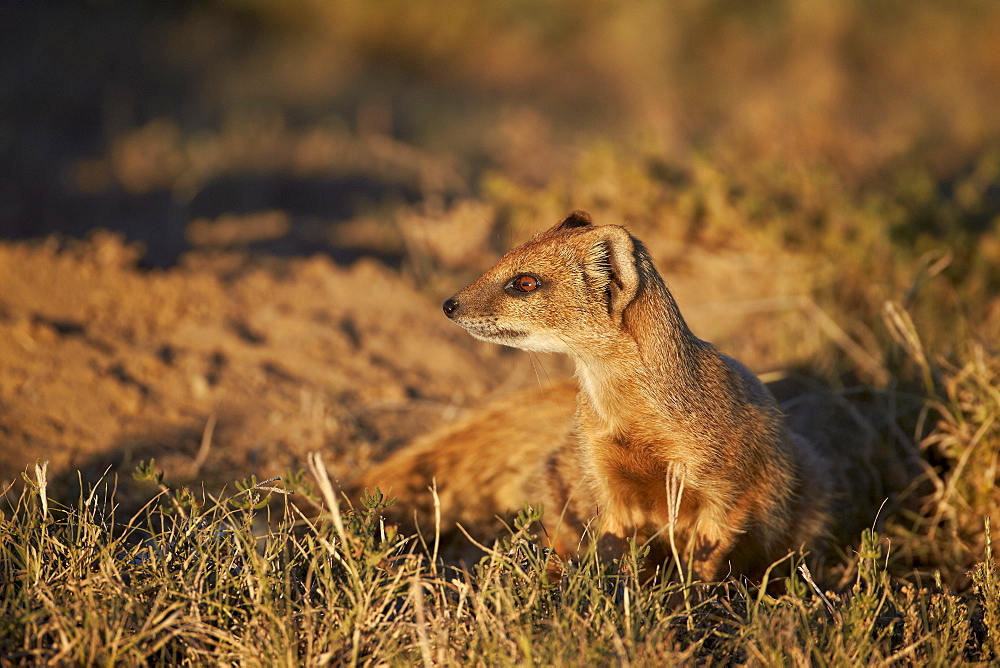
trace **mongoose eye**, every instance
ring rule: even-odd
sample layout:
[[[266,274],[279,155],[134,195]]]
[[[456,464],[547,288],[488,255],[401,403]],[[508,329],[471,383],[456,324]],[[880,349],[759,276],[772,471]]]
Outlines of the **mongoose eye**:
[[[516,290],[522,292],[532,292],[540,286],[540,281],[535,277],[527,274],[523,274],[518,276],[512,281],[511,286]]]

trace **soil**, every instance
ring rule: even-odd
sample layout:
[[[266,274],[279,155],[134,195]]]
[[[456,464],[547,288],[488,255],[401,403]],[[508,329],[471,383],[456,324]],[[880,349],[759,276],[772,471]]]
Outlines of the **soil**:
[[[268,260],[239,254],[191,255],[171,270],[142,270],[137,267],[138,251],[107,232],[83,241],[0,243],[0,439],[0,479],[9,480],[37,460],[50,460],[49,472],[70,477],[77,468],[91,482],[105,472],[129,472],[139,461],[154,458],[170,481],[218,484],[256,475],[261,480],[301,466],[308,451],[323,450],[336,473],[348,476],[376,452],[391,447],[497,385],[498,369],[511,366],[509,354],[477,351],[477,344],[439,315],[439,307],[387,267],[369,259],[341,268],[325,257]]]
[[[455,271],[450,285],[427,288],[410,273],[366,257],[341,266],[324,254],[285,258],[241,250],[193,250],[169,268],[140,268],[141,248],[108,231],[96,231],[85,240],[59,238],[0,243],[0,480],[5,486],[38,461],[48,461],[53,494],[72,501],[82,479],[85,489],[102,478],[117,481],[119,501],[128,507],[148,500],[151,489],[133,482],[130,473],[140,461],[154,460],[170,482],[214,489],[254,475],[260,480],[304,468],[307,453],[321,451],[332,473],[343,482],[410,439],[494,395],[529,385],[544,385],[569,376],[569,362],[557,357],[537,356],[477,342],[441,315],[440,302],[470,278]],[[671,283],[689,319],[703,337],[727,340],[730,348],[762,365],[780,363],[754,347],[763,337],[745,336],[751,317],[734,310],[722,318],[717,304],[732,302],[735,283],[745,299],[774,292],[768,273],[773,260],[693,255],[697,249],[685,249],[686,262],[669,262]],[[474,259],[479,271],[489,265],[484,251]],[[739,282],[726,279],[727,274],[743,275]]]

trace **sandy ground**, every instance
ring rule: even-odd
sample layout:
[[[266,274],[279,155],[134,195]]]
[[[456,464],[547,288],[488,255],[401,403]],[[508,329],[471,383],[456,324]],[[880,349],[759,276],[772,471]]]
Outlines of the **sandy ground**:
[[[35,460],[50,460],[50,472],[67,475],[79,468],[90,481],[105,470],[128,471],[140,460],[155,458],[171,481],[220,483],[250,476],[272,477],[302,464],[307,451],[323,450],[342,476],[370,457],[373,449],[390,448],[491,388],[496,369],[510,368],[509,355],[476,353],[477,344],[440,316],[438,306],[375,261],[361,261],[341,269],[324,257],[254,262],[238,255],[188,256],[181,267],[147,272],[136,268],[137,253],[112,235],[97,234],[89,242],[0,244],[0,439],[0,479],[9,480]]]
[[[406,273],[369,258],[338,266],[325,255],[285,258],[234,251],[194,251],[168,269],[139,269],[140,250],[108,232],[94,232],[86,241],[55,239],[0,243],[0,481],[11,481],[38,460],[48,460],[55,493],[71,499],[77,494],[77,469],[87,484],[118,473],[119,497],[125,503],[146,501],[150,490],[132,482],[130,473],[139,461],[154,459],[170,482],[215,488],[254,475],[261,480],[303,467],[308,452],[322,451],[332,472],[344,481],[414,437],[490,397],[518,387],[543,388],[570,373],[566,360],[534,356],[474,341],[441,314],[440,303],[452,288],[426,290]],[[670,261],[668,249],[660,248],[672,285],[695,330],[764,370],[781,363],[751,334],[754,315],[725,307],[790,289],[771,278],[773,258],[699,256],[694,248],[673,254],[687,261]]]

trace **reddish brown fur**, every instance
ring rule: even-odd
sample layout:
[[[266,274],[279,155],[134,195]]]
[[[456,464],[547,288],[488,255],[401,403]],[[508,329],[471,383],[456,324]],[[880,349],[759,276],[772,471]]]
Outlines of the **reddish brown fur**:
[[[524,501],[545,503],[546,526],[555,549],[564,554],[577,550],[586,525],[596,517],[603,547],[620,552],[625,537],[651,538],[660,554],[669,554],[666,528],[671,522],[666,488],[670,474],[683,476],[684,493],[673,527],[680,555],[694,555],[690,565],[700,578],[715,579],[730,573],[756,575],[774,561],[825,535],[832,492],[825,482],[825,460],[805,440],[791,434],[771,394],[748,369],[691,333],[643,245],[620,226],[591,226],[589,215],[576,211],[558,225],[504,256],[497,265],[445,304],[449,317],[478,338],[528,350],[566,353],[575,359],[579,389],[572,425],[531,431],[532,437],[496,448],[495,427],[513,420],[508,413],[477,415],[453,432],[418,443],[364,477],[368,484],[392,482],[406,486],[419,458],[435,462],[439,485],[457,469],[448,452],[461,451],[466,463],[455,492],[476,490],[484,502],[516,507]],[[505,460],[504,494],[485,494],[490,484],[477,455],[492,465]],[[533,417],[541,424],[552,425],[560,402],[547,401]],[[521,274],[537,278],[539,287],[529,292],[518,292],[510,283]],[[803,496],[803,480],[809,483],[808,501]]]

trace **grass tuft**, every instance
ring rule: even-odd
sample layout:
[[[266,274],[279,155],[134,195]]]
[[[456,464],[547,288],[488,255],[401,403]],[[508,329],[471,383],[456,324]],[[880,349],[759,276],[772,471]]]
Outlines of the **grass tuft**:
[[[356,508],[341,504],[316,456],[307,479],[294,498],[268,481],[242,481],[234,493],[210,498],[170,487],[149,464],[139,474],[158,479],[162,491],[137,515],[121,522],[115,515],[113,484],[103,484],[81,493],[75,507],[64,507],[47,498],[46,465],[38,464],[0,524],[0,656],[10,664],[120,664],[237,663],[254,665],[407,663],[429,665],[448,663],[503,665],[615,662],[645,664],[694,660],[730,663],[943,663],[996,660],[1000,633],[1000,585],[987,521],[982,552],[973,567],[971,590],[958,594],[940,580],[916,586],[889,573],[885,539],[870,530],[862,537],[854,585],[843,593],[819,592],[794,576],[779,597],[734,581],[642,584],[642,551],[638,545],[614,565],[601,562],[595,549],[561,568],[560,578],[552,578],[552,556],[535,544],[538,511],[526,507],[506,537],[487,549],[485,558],[468,568],[435,562],[419,542],[384,525],[379,510],[392,503],[376,489]]]

